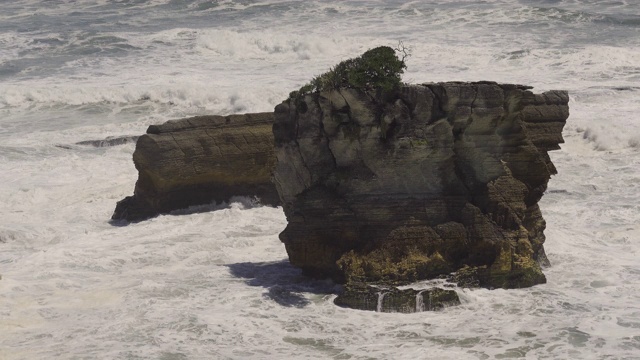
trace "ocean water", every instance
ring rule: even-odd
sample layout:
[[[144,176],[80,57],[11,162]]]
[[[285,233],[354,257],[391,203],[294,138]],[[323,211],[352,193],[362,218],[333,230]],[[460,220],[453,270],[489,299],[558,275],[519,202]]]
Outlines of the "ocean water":
[[[633,0],[462,0],[414,1],[380,0],[353,1],[203,0],[0,0],[0,316],[0,359],[604,359],[640,359],[640,2]],[[76,142],[142,134],[148,125],[192,115],[270,111],[292,91],[336,63],[379,45],[395,46],[401,41],[412,49],[404,82],[488,80],[533,85],[536,91],[569,89],[571,114],[564,131],[565,145],[550,154],[560,173],[552,179],[540,205],[547,223],[545,246],[552,266],[545,271],[549,283],[521,290],[460,289],[461,306],[417,314],[389,314],[342,309],[333,305],[335,284],[307,279],[289,265],[278,234],[287,224],[281,209],[254,206],[247,198],[212,207],[210,212],[163,216],[128,226],[113,226],[108,222],[117,200],[131,194],[137,175],[131,159],[134,144],[98,148]]]

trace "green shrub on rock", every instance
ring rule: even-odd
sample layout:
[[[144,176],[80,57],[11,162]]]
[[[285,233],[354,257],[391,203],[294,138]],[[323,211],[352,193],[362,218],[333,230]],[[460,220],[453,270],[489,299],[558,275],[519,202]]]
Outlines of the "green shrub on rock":
[[[324,74],[317,76],[309,83],[305,85],[298,90],[290,93],[289,99],[298,99],[312,93],[341,88],[354,88],[366,91],[378,88],[388,91],[401,84],[401,76],[406,68],[405,59],[407,54],[404,48],[397,50],[387,46],[380,46],[367,51],[360,56],[355,58],[346,60],[341,62]],[[397,51],[404,53],[403,59],[398,58]]]

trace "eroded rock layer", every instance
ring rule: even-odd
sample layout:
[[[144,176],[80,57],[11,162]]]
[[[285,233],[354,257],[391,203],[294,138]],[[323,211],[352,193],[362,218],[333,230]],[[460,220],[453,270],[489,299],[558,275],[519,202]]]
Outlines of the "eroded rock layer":
[[[568,95],[566,91],[551,91],[536,95],[525,86],[487,82],[469,83],[452,82],[402,86],[399,90],[388,93],[341,89],[308,95],[301,99],[286,101],[276,107],[274,130],[277,161],[274,178],[289,224],[280,235],[292,263],[313,276],[330,277],[339,282],[362,282],[403,283],[435,277],[462,269],[459,273],[468,275],[466,280],[483,286],[508,288],[529,286],[546,282],[539,263],[546,261],[543,248],[545,223],[537,204],[546,189],[548,180],[556,171],[547,153],[563,143],[562,130],[568,116]]]
[[[147,133],[138,139],[133,158],[139,177],[135,187],[134,195],[119,201],[112,218],[117,220],[138,221],[163,213],[196,205],[227,201],[233,196],[257,196],[263,204],[276,205],[279,201],[275,187],[270,180],[275,161],[272,130],[273,113],[257,113],[253,114],[222,116],[203,116],[169,121],[161,125],[153,125],[148,128]]]

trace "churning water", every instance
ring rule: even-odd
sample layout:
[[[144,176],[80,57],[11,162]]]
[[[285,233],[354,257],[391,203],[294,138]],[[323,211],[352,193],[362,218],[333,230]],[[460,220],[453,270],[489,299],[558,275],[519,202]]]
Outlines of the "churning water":
[[[5,359],[495,359],[507,358],[594,359],[640,359],[640,2],[633,0],[464,0],[414,1],[380,0],[351,1],[207,0],[0,0],[0,321],[0,358]],[[306,279],[287,263],[285,249],[276,236],[286,226],[282,210],[253,206],[245,199],[206,213],[164,216],[119,228],[108,223],[116,201],[131,193],[137,176],[131,158],[134,144],[98,148],[76,142],[143,133],[148,125],[191,115],[270,111],[293,90],[336,63],[379,45],[395,46],[400,41],[412,48],[405,82],[490,80],[531,85],[537,90],[569,89],[571,115],[565,128],[563,149],[550,154],[558,169],[540,206],[548,223],[546,249],[553,266],[545,270],[549,283],[522,290],[460,290],[462,305],[437,312],[390,314],[341,309],[332,304],[334,284]]]

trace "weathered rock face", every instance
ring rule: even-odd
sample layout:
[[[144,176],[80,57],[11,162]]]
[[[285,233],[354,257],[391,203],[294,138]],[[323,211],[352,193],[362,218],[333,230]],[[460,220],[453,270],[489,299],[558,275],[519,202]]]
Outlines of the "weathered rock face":
[[[308,95],[297,101],[289,99],[276,107],[274,131],[277,160],[274,178],[289,224],[280,236],[286,247],[291,263],[302,268],[309,275],[323,277],[328,276],[339,282],[405,283],[434,277],[462,269],[467,283],[506,288],[532,286],[546,281],[539,264],[546,261],[543,247],[545,223],[537,204],[546,189],[550,176],[557,173],[546,151],[557,149],[562,141],[562,129],[568,116],[568,94],[564,90],[534,94],[524,86],[479,82],[475,83],[439,83],[403,86],[392,93],[367,93],[353,89],[341,89]]]
[[[276,161],[274,153],[272,132],[273,112],[252,114],[224,116],[203,116],[171,121],[161,125],[153,125],[148,128],[147,133],[138,139],[133,157],[139,176],[133,196],[126,198],[118,203],[112,218],[117,220],[138,221],[160,214],[197,205],[226,201],[232,196],[257,196],[263,204],[274,205],[279,203],[277,192],[270,179]]]

